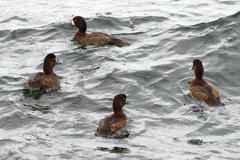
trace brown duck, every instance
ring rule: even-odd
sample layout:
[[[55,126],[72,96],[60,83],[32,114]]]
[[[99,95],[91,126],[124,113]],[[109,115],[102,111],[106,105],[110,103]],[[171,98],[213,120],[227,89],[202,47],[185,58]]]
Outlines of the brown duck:
[[[110,116],[105,118],[100,121],[99,126],[95,134],[96,136],[100,136],[105,137],[109,136],[115,132],[119,130],[125,126],[128,118],[127,118],[122,109],[122,107],[126,104],[131,104],[131,103],[127,101],[127,98],[125,94],[119,94],[115,96],[113,102],[113,109],[114,113]]]
[[[80,16],[75,16],[77,17],[74,17],[71,23],[71,25],[76,27],[79,28],[79,31],[75,34],[74,39],[80,43],[86,45],[98,44],[99,45],[110,45],[125,46],[129,46],[130,44],[114,37],[110,35],[103,33],[99,32],[95,32],[88,34],[87,32],[86,34],[87,26],[86,22],[84,18]]]
[[[53,72],[53,67],[58,63],[62,63],[60,62],[59,62],[54,54],[49,54],[45,57],[43,67],[44,74],[43,72],[39,72],[35,74],[30,75],[30,76],[27,82],[25,83],[24,84],[25,88],[29,89],[30,90],[39,90],[48,92],[55,88],[59,86],[60,82],[60,78]]]
[[[191,91],[193,96],[198,100],[203,100],[208,104],[212,106],[224,106],[224,105],[220,100],[219,92],[214,88],[210,85],[202,78],[204,73],[204,69],[202,63],[199,59],[195,59],[193,62],[192,71],[193,69],[196,77],[192,82],[191,82],[189,87],[189,91]]]

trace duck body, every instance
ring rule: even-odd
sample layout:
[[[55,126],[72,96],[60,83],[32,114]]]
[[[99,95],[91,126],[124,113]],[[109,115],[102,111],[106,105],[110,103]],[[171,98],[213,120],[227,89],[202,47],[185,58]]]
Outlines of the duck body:
[[[35,90],[39,90],[48,92],[56,88],[60,85],[60,78],[54,73],[52,69],[56,65],[57,61],[56,56],[53,54],[48,54],[45,58],[43,68],[44,72],[39,72],[35,74],[30,75],[27,82],[25,83],[24,84],[25,88],[35,91]]]
[[[37,72],[39,73],[33,74],[31,75],[28,80],[26,84],[25,82],[24,85],[27,89],[31,90],[35,91],[33,90],[38,90],[47,91],[47,92],[59,86],[60,85],[60,81],[59,77],[52,75],[46,75],[46,74],[42,72]]]
[[[80,29],[79,30],[75,35],[74,38],[74,40],[78,41],[80,44],[89,45],[97,44],[100,45],[110,45],[125,46],[129,46],[130,44],[114,37],[110,35],[103,33],[99,32],[95,32],[91,33],[90,34],[86,33],[87,26],[86,22],[84,18],[80,16],[75,16],[77,17],[74,17],[71,24],[73,25],[71,26],[75,26]]]
[[[94,134],[97,136],[107,137],[108,136],[119,130],[124,127],[125,127],[126,123],[128,119],[125,114],[119,115],[112,114],[111,116],[105,118],[100,121],[99,126],[96,133]]]
[[[119,94],[114,97],[113,103],[113,107],[114,113],[110,116],[103,119],[99,122],[99,127],[98,127],[96,132],[95,133],[96,136],[100,136],[105,137],[112,135],[115,132],[119,130],[124,127],[125,127],[126,124],[128,119],[122,110],[122,107],[126,104],[131,104],[131,103],[127,101],[126,96],[125,94]]]
[[[196,78],[190,83],[189,87],[189,91],[191,91],[193,96],[198,100],[203,100],[208,104],[212,106],[224,106],[224,105],[220,100],[220,98],[218,90],[214,88],[205,81],[202,77],[203,77],[204,69],[200,60],[196,59],[193,62],[193,66],[192,68],[194,71]]]

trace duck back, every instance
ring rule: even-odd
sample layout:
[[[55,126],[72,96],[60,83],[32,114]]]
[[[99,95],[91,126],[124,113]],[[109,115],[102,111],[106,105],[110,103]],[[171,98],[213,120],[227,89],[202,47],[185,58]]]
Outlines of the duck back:
[[[58,77],[51,75],[47,75],[41,72],[38,72],[38,73],[31,75],[26,83],[24,83],[24,85],[27,89],[32,90],[38,90],[47,91],[47,92],[52,89],[53,89],[59,85],[60,83],[60,81]]]
[[[111,45],[124,46],[128,46],[131,44],[122,41],[122,40],[116,38],[110,35],[104,33],[98,32],[94,32],[90,34],[79,32],[77,32],[74,37],[74,39],[78,41],[79,43],[89,45],[97,44],[100,45]]]
[[[224,106],[224,105],[220,100],[219,94],[217,90],[210,85],[208,84],[207,84],[203,86],[198,86],[189,88],[189,89],[192,93],[194,97],[198,100],[205,100],[206,103],[213,106]]]

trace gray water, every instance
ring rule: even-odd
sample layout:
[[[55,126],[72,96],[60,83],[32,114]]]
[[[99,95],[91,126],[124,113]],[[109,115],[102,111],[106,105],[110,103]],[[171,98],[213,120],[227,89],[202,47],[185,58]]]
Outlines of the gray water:
[[[45,1],[1,0],[0,11],[0,105],[0,155],[1,159],[116,159],[240,159],[240,106],[239,64],[240,28],[240,1],[228,0],[191,1],[187,0],[135,1],[137,0],[121,1],[105,0],[90,2],[78,0],[70,1]],[[60,89],[49,94],[33,93],[23,89],[23,84],[32,73],[42,71],[43,59],[48,53],[53,53],[65,63],[54,67],[55,73],[61,77]],[[112,114],[112,101],[114,96],[120,93],[125,93],[134,105],[130,106],[124,106],[123,110],[129,119],[127,126],[117,133],[122,138],[108,138],[96,137],[94,134],[101,119]],[[197,58],[202,60],[205,70],[204,79],[219,90],[224,107],[212,107],[203,102],[196,102],[188,90],[188,83],[194,79],[194,72],[189,70],[192,64],[192,60]],[[65,28],[72,18],[77,15],[85,17],[88,25],[88,32],[105,32],[132,44],[125,47],[95,45],[83,47],[72,40],[77,28]],[[133,21],[134,29],[130,27],[128,16]]]

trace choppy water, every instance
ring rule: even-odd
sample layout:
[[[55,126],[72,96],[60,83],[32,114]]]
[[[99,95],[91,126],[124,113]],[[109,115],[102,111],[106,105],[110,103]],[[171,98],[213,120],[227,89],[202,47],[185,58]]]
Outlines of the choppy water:
[[[177,1],[172,0],[152,1],[114,1],[106,0],[92,2],[80,1],[22,1],[10,1],[2,0],[0,7],[0,70],[0,159],[131,159],[240,159],[240,106],[239,64],[240,36],[240,1],[228,0],[191,1],[187,0]],[[45,56],[50,53],[56,54],[64,63],[56,66],[53,71],[61,77],[61,88],[50,94],[31,94],[23,89],[23,84],[31,74],[42,70],[42,63]],[[112,113],[112,100],[114,95],[125,92],[134,106],[125,106],[124,111],[130,120],[126,127],[117,134],[123,134],[128,133],[126,137],[121,139],[109,139],[94,136],[99,121]],[[204,78],[220,91],[222,101],[227,105],[223,107],[210,107],[204,103],[199,104],[195,102],[188,90],[188,84],[194,77],[193,72],[188,70],[195,58],[202,59],[205,70]],[[128,47],[104,46],[88,46],[83,48],[72,40],[76,28],[69,29],[64,27],[76,14],[85,17],[88,24],[88,32],[105,32],[132,44]],[[128,15],[134,23],[134,29],[129,28]]]

